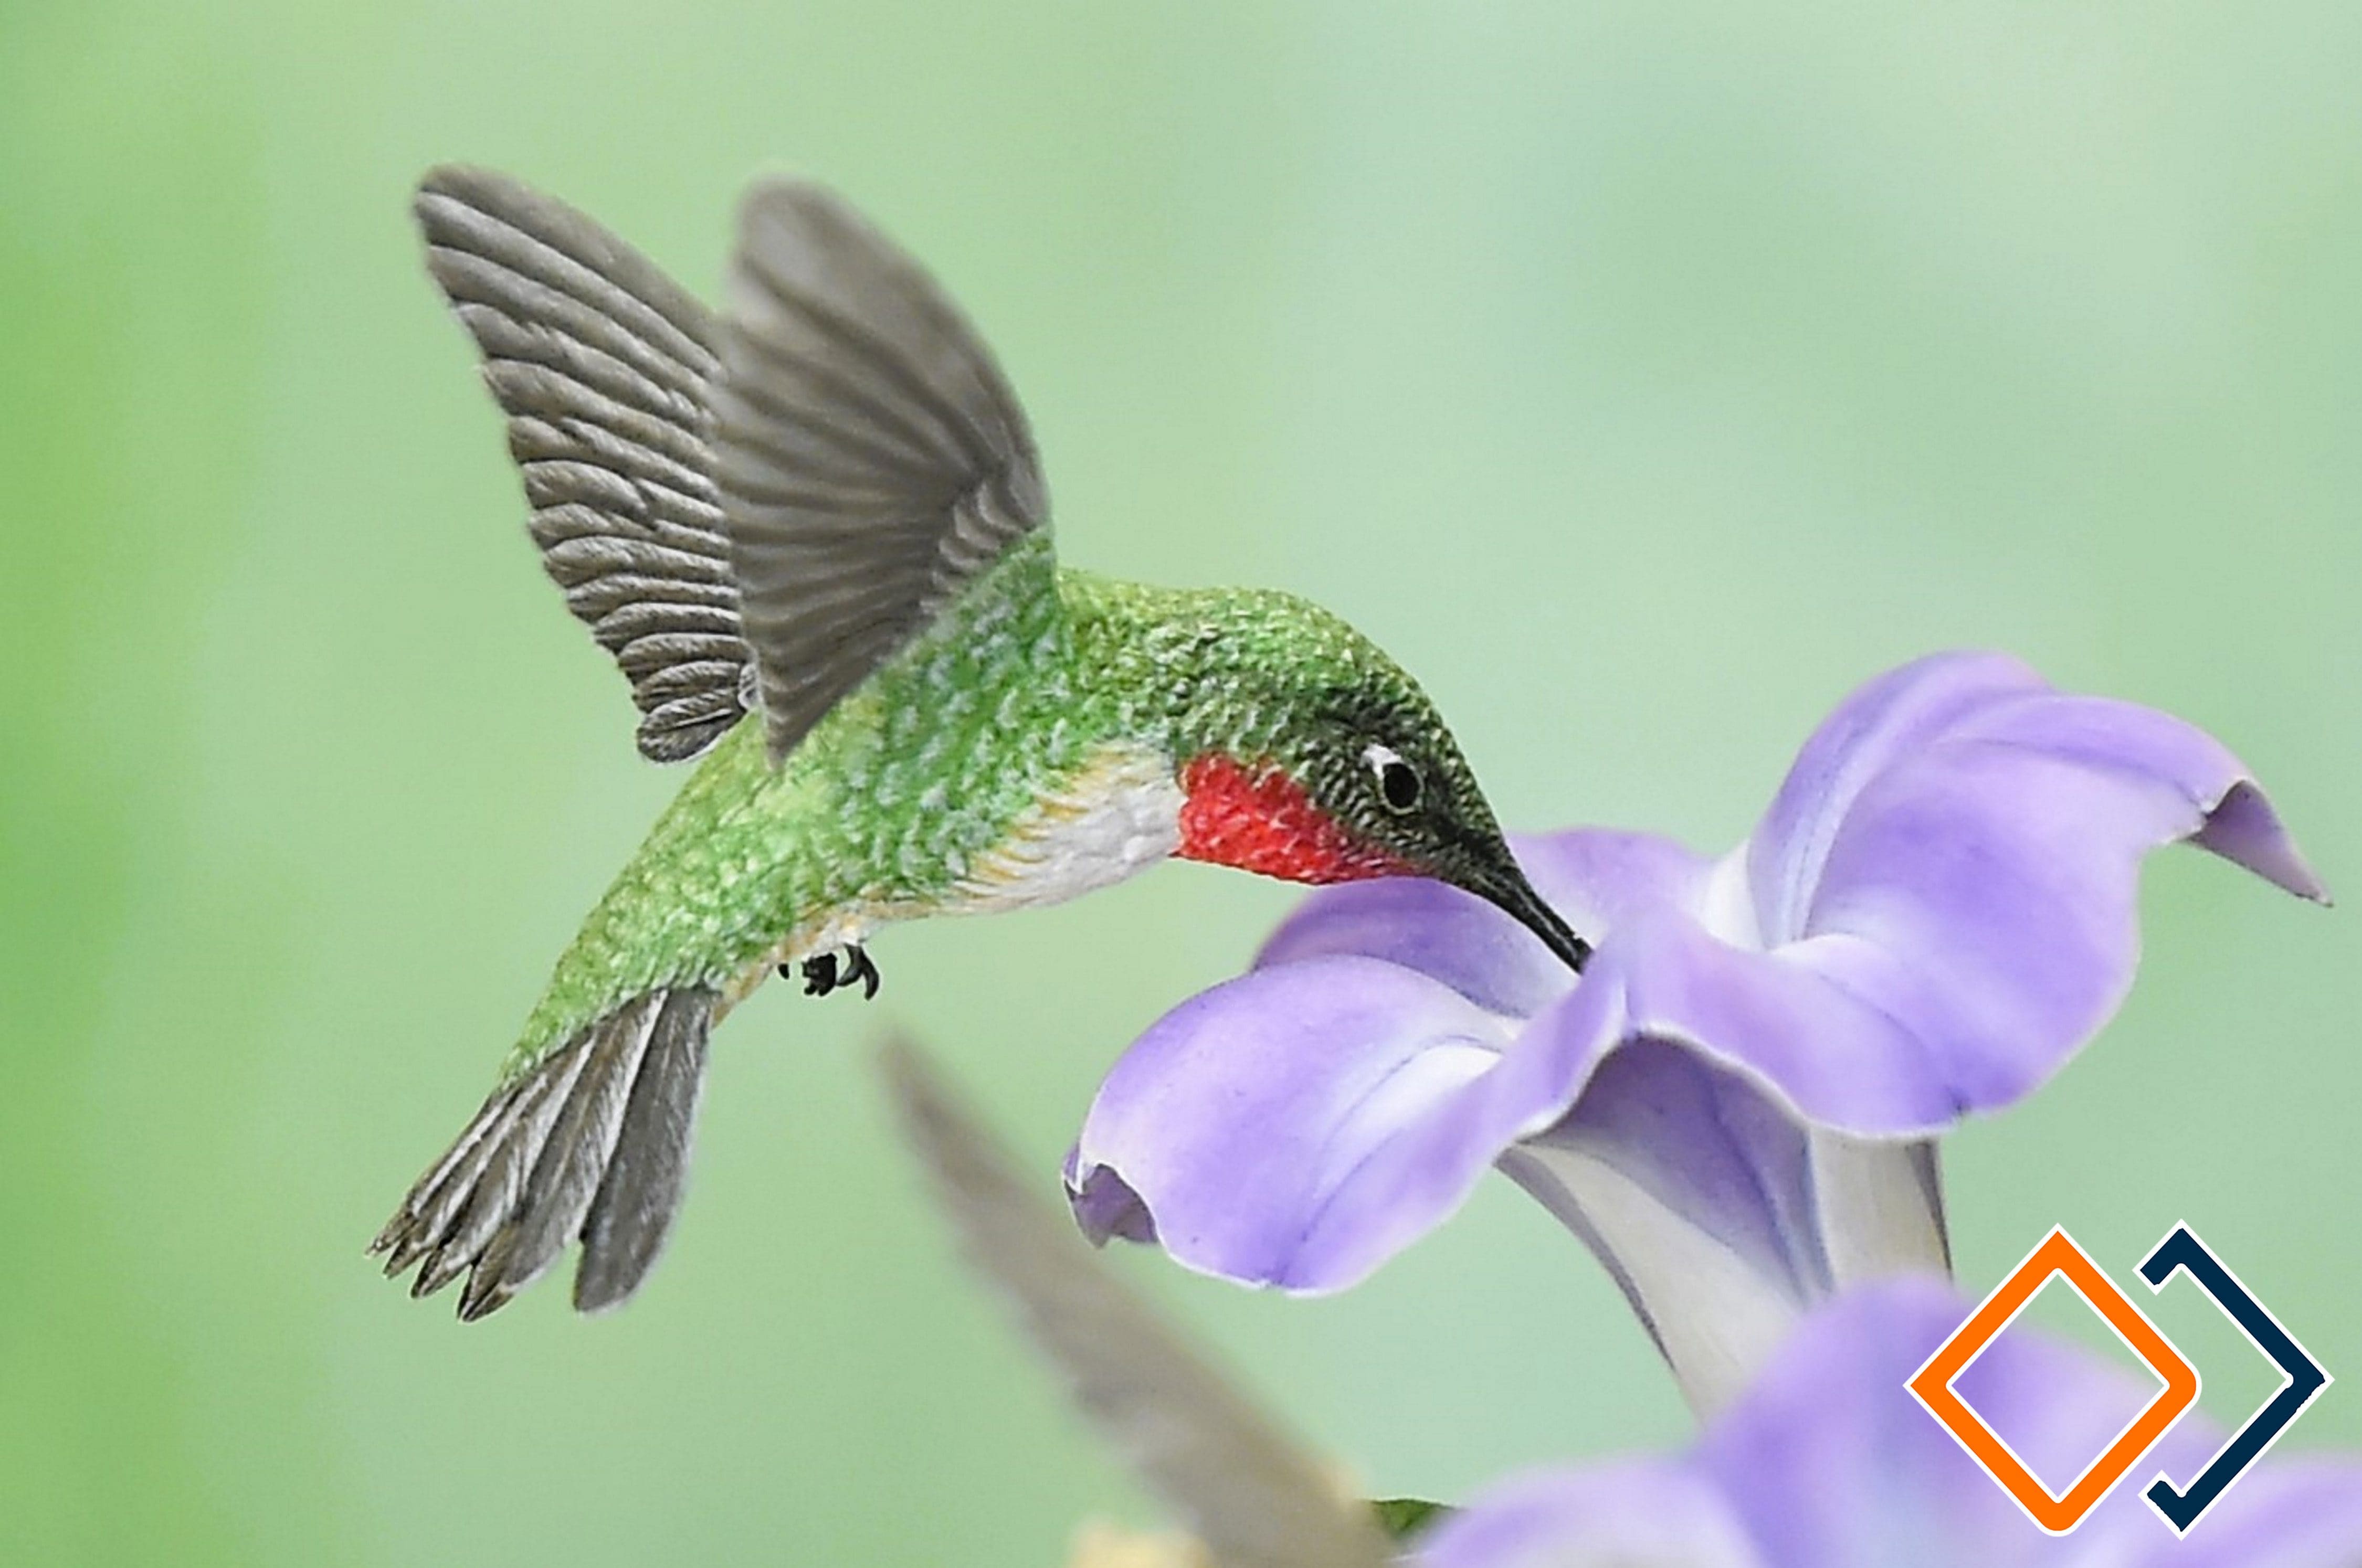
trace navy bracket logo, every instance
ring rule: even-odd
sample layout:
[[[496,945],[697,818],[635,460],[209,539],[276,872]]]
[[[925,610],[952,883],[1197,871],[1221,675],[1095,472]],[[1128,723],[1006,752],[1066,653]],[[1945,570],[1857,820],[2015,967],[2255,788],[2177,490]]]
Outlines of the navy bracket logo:
[[[2070,1533],[2197,1400],[2196,1370],[2061,1229],[2054,1229],[1909,1379],[1908,1389],[2041,1529],[2057,1535]],[[2166,1385],[2152,1402],[2063,1494],[2054,1495],[1961,1399],[1952,1384],[2053,1275],[2060,1278],[2102,1317]],[[2330,1376],[2184,1223],[2176,1225],[2141,1264],[2138,1273],[2152,1292],[2160,1291],[2177,1272],[2186,1274],[2286,1377],[2279,1391],[2225,1442],[2184,1490],[2159,1475],[2144,1496],[2176,1532],[2184,1534],[2247,1467],[2259,1458],[2332,1381]]]

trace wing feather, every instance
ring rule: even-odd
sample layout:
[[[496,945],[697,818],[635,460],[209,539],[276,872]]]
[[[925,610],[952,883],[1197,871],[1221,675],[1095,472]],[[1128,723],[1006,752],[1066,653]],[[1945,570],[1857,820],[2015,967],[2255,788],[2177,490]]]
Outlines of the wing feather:
[[[637,252],[585,215],[507,177],[477,169],[441,168],[423,181],[414,206],[427,245],[428,267],[482,355],[486,383],[509,420],[509,441],[533,513],[528,529],[572,610],[624,669],[642,713],[638,746],[654,760],[695,756],[743,717],[747,660],[710,441],[718,330],[708,311]]]
[[[773,759],[786,756],[832,706],[900,650],[1017,540],[1046,525],[1047,505],[1034,446],[1021,410],[983,341],[926,272],[834,194],[807,182],[758,182],[742,204],[714,406],[714,441],[723,516]]]
[[[1206,1546],[1221,1568],[1383,1568],[1393,1553],[1370,1514],[1344,1499],[1320,1463],[1123,1284],[1078,1236],[1069,1218],[1037,1197],[1008,1154],[971,1116],[915,1049],[897,1043],[884,1052],[885,1077],[907,1142],[922,1161],[970,1265],[1001,1292],[1033,1344],[1065,1379],[1076,1407]]]

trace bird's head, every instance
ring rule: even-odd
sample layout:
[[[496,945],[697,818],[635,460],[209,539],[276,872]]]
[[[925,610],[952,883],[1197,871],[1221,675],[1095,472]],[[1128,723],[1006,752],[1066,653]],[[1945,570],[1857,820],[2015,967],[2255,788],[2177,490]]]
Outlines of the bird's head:
[[[1530,887],[1453,736],[1418,684],[1368,639],[1334,615],[1292,595],[1258,591],[1233,593],[1192,629],[1175,750],[1183,792],[1179,856],[1305,883],[1331,883],[1389,876],[1429,877],[1473,893],[1509,913],[1569,966],[1580,970],[1590,948]]]

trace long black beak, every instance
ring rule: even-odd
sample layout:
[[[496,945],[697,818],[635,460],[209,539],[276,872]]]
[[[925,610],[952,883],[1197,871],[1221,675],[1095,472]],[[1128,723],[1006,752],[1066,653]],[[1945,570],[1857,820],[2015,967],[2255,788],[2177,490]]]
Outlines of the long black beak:
[[[1592,951],[1591,944],[1577,934],[1540,895],[1512,862],[1503,869],[1468,885],[1469,889],[1492,902],[1533,933],[1551,952],[1575,972],[1581,973]]]

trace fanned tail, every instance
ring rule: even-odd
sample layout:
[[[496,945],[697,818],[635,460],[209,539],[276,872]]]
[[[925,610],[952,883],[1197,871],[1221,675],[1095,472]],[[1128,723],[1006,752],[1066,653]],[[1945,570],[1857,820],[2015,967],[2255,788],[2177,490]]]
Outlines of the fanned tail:
[[[446,1154],[423,1175],[370,1249],[387,1255],[389,1278],[418,1265],[412,1295],[429,1296],[468,1272],[458,1315],[470,1321],[496,1309],[546,1271],[571,1239],[584,1242],[573,1293],[577,1309],[595,1312],[621,1303],[637,1288],[660,1250],[682,1196],[689,1147],[717,994],[704,988],[659,988],[634,997],[494,1092]]]

